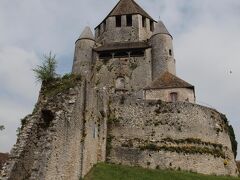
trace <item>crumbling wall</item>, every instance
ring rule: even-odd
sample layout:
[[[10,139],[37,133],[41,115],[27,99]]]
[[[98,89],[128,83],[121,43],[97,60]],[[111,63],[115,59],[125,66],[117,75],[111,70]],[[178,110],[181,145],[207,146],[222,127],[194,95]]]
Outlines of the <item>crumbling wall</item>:
[[[77,83],[76,86],[66,91],[58,93],[52,97],[48,97],[42,93],[40,94],[39,101],[33,114],[28,116],[24,119],[22,128],[16,144],[12,150],[10,156],[10,161],[8,161],[1,173],[0,179],[19,180],[25,180],[29,179],[36,180],[48,180],[52,179],[61,180],[79,180],[79,178],[84,176],[97,162],[105,160],[105,146],[102,145],[106,139],[105,131],[99,128],[99,133],[92,136],[93,133],[92,124],[96,125],[99,127],[105,127],[103,120],[95,117],[96,112],[93,113],[88,103],[87,104],[88,96],[86,95],[87,89],[86,82],[84,81],[81,83]],[[89,96],[89,101],[92,96]]]
[[[231,144],[228,132],[228,128],[226,120],[224,116],[215,110],[189,103],[170,103],[136,100],[126,100],[124,103],[119,96],[115,98],[110,105],[110,112],[108,122],[107,160],[112,163],[136,166],[141,166],[146,168],[159,169],[178,169],[207,174],[226,175],[236,176],[238,172],[236,166],[231,148]]]

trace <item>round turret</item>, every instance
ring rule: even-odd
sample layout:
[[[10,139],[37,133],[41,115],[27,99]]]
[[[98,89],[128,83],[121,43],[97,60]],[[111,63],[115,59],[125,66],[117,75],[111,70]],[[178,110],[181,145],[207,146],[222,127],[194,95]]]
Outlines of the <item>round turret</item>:
[[[88,78],[91,72],[91,69],[93,53],[93,48],[95,44],[95,42],[93,34],[90,28],[91,27],[86,27],[75,44],[75,49],[73,66],[72,71],[73,74],[79,74]]]
[[[160,21],[155,25],[155,29],[152,36],[150,40],[152,48],[152,80],[154,80],[158,78],[165,72],[169,72],[175,75],[176,73],[175,61],[174,56],[173,50],[172,37],[171,35],[166,28],[162,21]]]

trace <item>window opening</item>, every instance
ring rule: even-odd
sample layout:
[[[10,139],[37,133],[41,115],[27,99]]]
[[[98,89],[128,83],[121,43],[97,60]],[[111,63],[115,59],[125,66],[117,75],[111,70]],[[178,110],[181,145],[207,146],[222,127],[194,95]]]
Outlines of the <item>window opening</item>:
[[[175,92],[171,93],[170,94],[171,102],[176,102],[178,98],[178,94]]]
[[[116,16],[116,27],[121,27],[121,16]]]
[[[106,29],[106,19],[103,23],[103,31],[107,30]]]
[[[142,16],[142,27],[146,27],[146,18]]]
[[[169,55],[172,56],[172,51],[173,50],[169,49]]]
[[[150,22],[150,31],[152,31],[153,33],[154,29],[154,23],[151,19]]]
[[[128,15],[126,16],[127,20],[127,26],[132,26],[132,15]]]

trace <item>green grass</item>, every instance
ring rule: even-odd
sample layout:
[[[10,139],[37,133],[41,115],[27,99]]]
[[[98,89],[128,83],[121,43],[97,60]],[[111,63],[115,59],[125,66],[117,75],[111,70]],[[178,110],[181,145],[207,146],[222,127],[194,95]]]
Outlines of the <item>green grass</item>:
[[[179,171],[159,170],[150,170],[137,167],[132,167],[109,164],[101,163],[97,165],[91,170],[91,172],[83,179],[86,180],[240,180],[240,178],[223,177],[211,176],[207,176],[199,174]]]

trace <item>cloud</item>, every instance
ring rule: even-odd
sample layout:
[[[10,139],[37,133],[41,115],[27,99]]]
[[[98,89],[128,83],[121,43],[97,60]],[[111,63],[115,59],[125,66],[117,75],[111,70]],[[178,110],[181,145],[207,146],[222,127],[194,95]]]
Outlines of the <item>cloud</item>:
[[[36,100],[39,89],[39,85],[37,84],[33,74],[32,69],[39,61],[38,57],[36,56],[34,52],[28,52],[22,49],[14,47],[6,47],[4,48],[0,48],[0,60],[1,64],[0,69],[0,82],[1,86],[0,93],[0,124],[5,126],[5,130],[0,132],[0,151],[6,152],[10,150],[16,139],[16,130],[20,123],[20,119],[32,111],[34,104]]]

